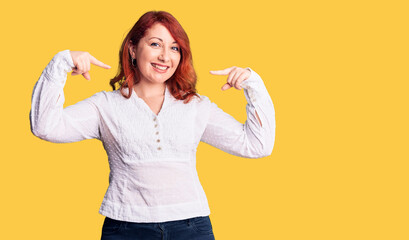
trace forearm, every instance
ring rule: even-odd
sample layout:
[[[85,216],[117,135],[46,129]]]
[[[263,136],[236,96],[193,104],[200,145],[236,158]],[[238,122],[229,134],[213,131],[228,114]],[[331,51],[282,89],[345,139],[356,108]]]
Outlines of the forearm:
[[[40,77],[36,83],[33,90],[30,114],[30,124],[32,133],[36,136],[44,140],[57,143],[78,141],[89,138],[94,138],[98,137],[98,113],[90,100],[86,99],[74,105],[69,106],[64,109],[63,106],[65,99],[63,88],[66,82],[68,72],[72,70],[73,65],[69,50],[65,50],[56,54],[43,71]]]

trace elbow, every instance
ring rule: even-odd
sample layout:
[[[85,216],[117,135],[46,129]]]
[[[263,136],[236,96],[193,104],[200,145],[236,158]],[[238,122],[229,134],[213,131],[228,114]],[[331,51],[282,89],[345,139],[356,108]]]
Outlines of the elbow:
[[[275,143],[275,134],[272,135],[268,135],[270,136],[264,138],[264,140],[262,141],[257,142],[257,144],[253,144],[253,148],[252,146],[253,151],[251,151],[253,154],[252,158],[261,158],[271,156],[273,151]]]
[[[46,132],[44,128],[38,127],[40,126],[36,124],[34,125],[31,121],[30,124],[30,128],[33,135],[41,139],[46,141],[50,141],[51,143],[50,134]]]
[[[261,157],[266,157],[272,155],[273,150],[274,146],[274,143],[267,145],[264,149],[263,153]]]
[[[258,150],[254,152],[252,157],[250,158],[260,158],[267,157],[271,155],[272,155],[273,150],[274,146],[274,139],[271,140],[273,141],[267,141],[259,146]]]
[[[244,151],[241,155],[241,157],[256,159],[257,158],[261,158],[269,156],[272,154],[272,147],[269,147],[263,144],[259,144],[257,145],[247,146],[246,151]]]
[[[261,158],[262,157],[266,157],[272,155],[273,149],[274,149],[275,141],[275,129],[274,127],[274,131],[266,137],[266,139],[263,143],[263,149]]]
[[[41,131],[39,126],[38,121],[34,120],[36,119],[36,116],[33,115],[33,109],[31,109],[29,115],[30,125],[30,129],[33,135],[39,138],[44,140],[45,136],[45,134]]]
[[[273,150],[273,146],[269,147],[271,146],[267,146],[266,148],[263,148],[263,150],[258,152],[255,154],[254,155],[252,158],[262,158],[267,157],[271,155]]]
[[[35,136],[43,140],[44,140],[48,141],[47,136],[47,135],[42,132],[37,128],[35,128],[31,127],[31,131],[33,134]]]
[[[30,129],[33,135],[39,138],[44,140],[45,136],[45,134],[41,132],[41,131],[38,126],[38,124],[34,124],[34,122],[31,118],[31,112],[30,115]]]
[[[30,117],[30,129],[33,135],[43,140],[51,142],[56,142],[55,135],[55,131],[46,124],[45,124],[42,122],[34,119]]]
[[[32,120],[31,110],[30,112],[30,129],[33,135],[40,138],[41,134],[38,129],[34,123],[33,118]]]
[[[275,134],[274,134],[269,138],[270,140],[265,142],[263,148],[264,152],[263,150],[263,157],[266,157],[272,155],[273,149],[274,149],[275,141]]]
[[[42,131],[40,131],[33,129],[35,130],[32,130],[33,135],[37,137],[42,140],[53,143],[62,143],[65,142],[55,136],[54,134],[46,133]]]
[[[262,132],[258,134],[254,133],[255,134],[248,134],[246,135],[247,139],[244,141],[247,143],[243,149],[242,148],[242,152],[245,156],[243,157],[252,158],[260,158],[267,157],[271,155],[272,155],[273,150],[275,141],[275,125],[273,130],[269,132],[268,128],[269,130],[268,124],[264,127]]]

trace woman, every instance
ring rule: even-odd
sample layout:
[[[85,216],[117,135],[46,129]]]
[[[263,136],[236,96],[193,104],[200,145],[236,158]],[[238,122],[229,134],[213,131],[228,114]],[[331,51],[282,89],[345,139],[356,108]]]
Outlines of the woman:
[[[249,68],[232,67],[217,71],[211,71],[212,74],[228,76],[222,90],[233,87],[239,90],[243,88],[246,99],[247,121],[243,125],[223,111],[207,97],[196,93],[196,76],[193,66],[188,36],[178,22],[171,14],[162,11],[146,13],[138,20],[125,39],[120,50],[120,68],[117,76],[110,81],[113,91],[103,91],[73,105],[63,108],[64,98],[63,90],[68,72],[73,71],[72,75],[82,74],[89,81],[90,63],[107,69],[111,68],[86,52],[64,50],[56,54],[44,70],[34,87],[30,115],[31,129],[34,135],[44,140],[57,143],[78,141],[95,138],[101,140],[107,153],[110,167],[109,185],[99,211],[105,218],[102,230],[102,239],[215,239],[209,216],[210,212],[206,196],[200,183],[196,169],[196,150],[200,140],[233,155],[249,158],[258,158],[270,155],[273,149],[275,134],[275,116],[273,104],[265,86],[259,75]],[[117,83],[120,89],[115,90]]]

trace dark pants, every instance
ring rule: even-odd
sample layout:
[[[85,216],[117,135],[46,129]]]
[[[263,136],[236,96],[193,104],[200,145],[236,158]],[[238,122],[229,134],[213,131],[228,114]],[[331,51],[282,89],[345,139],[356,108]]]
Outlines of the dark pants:
[[[202,216],[182,220],[170,221],[158,223],[139,223],[122,221],[116,220],[106,217],[103,224],[101,240],[215,240],[212,225],[209,216]]]

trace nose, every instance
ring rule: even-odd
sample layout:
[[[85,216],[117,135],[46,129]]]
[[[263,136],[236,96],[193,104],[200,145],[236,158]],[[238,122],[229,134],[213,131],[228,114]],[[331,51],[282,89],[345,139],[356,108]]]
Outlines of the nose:
[[[162,48],[162,50],[159,57],[159,60],[163,62],[168,62],[170,58],[169,55],[169,50],[166,48]]]

